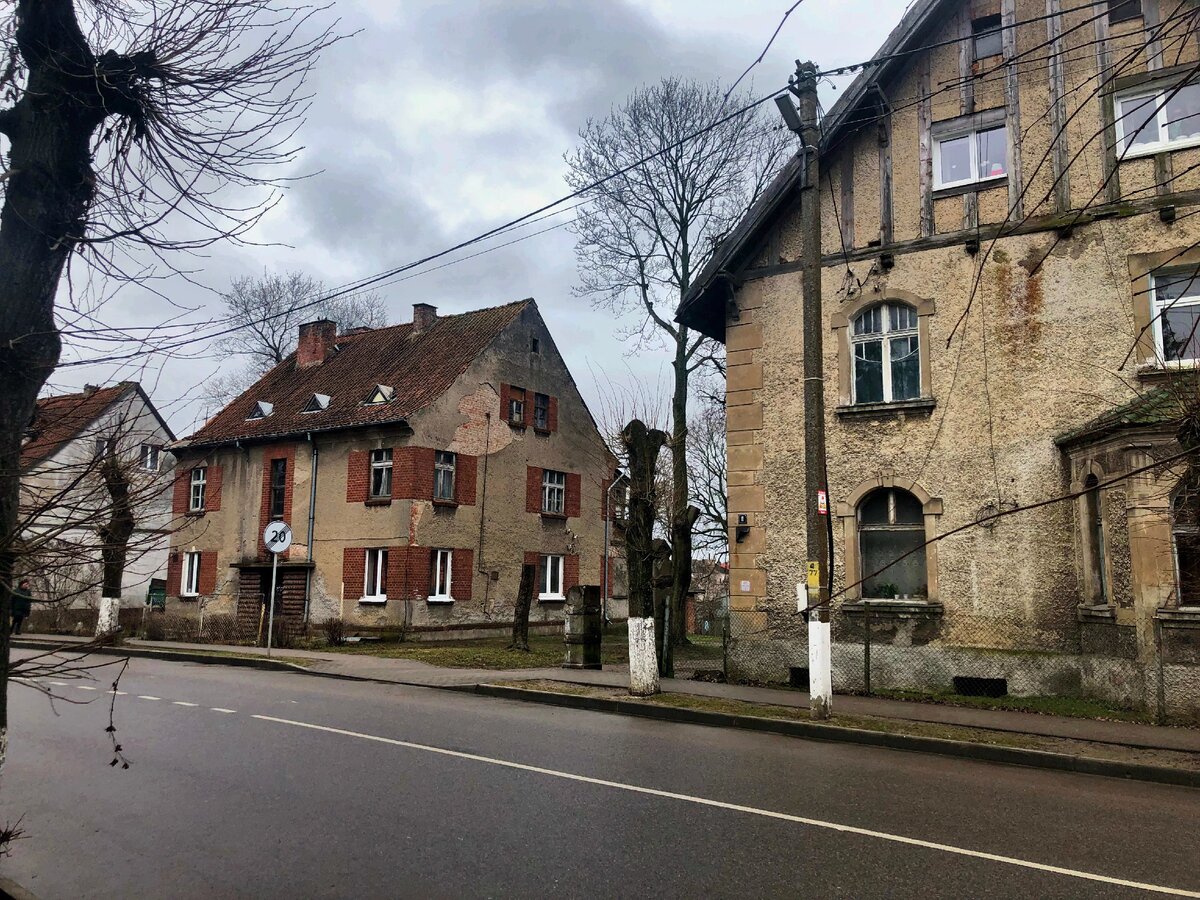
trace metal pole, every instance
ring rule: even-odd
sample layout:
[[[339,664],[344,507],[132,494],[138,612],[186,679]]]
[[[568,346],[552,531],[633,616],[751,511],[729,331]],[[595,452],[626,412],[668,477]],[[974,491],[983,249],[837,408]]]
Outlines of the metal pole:
[[[271,590],[269,600],[267,647],[267,656],[271,656],[273,633],[273,620],[276,590],[277,566],[279,553],[272,553],[273,560],[272,569]]]

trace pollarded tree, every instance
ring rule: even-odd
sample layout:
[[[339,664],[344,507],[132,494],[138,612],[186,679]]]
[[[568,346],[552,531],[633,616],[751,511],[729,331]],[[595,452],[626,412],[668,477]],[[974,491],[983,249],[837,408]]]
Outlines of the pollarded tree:
[[[38,392],[58,363],[62,340],[56,323],[56,297],[72,253],[81,256],[104,277],[123,277],[170,250],[192,250],[245,234],[277,200],[271,187],[297,152],[291,137],[301,121],[306,99],[301,92],[307,73],[334,36],[315,21],[322,8],[266,0],[14,0],[0,14],[4,64],[0,72],[0,132],[7,150],[0,217],[0,420],[9,425],[0,431],[0,767],[7,735],[8,630],[15,551],[18,545],[20,424],[31,420]],[[130,267],[126,253],[144,260]]]
[[[690,582],[695,511],[691,508],[688,459],[688,412],[691,378],[711,355],[707,339],[674,320],[674,312],[720,239],[727,234],[760,194],[792,146],[791,136],[773,117],[749,106],[746,95],[725,96],[718,84],[671,78],[639,89],[603,120],[590,120],[580,132],[580,146],[567,156],[569,184],[585,196],[574,226],[581,295],[614,312],[628,315],[632,324],[622,336],[649,348],[665,345],[671,357],[672,381],[670,416],[671,485],[669,535],[674,563],[671,596],[672,639],[677,644],[685,639],[684,605]]]

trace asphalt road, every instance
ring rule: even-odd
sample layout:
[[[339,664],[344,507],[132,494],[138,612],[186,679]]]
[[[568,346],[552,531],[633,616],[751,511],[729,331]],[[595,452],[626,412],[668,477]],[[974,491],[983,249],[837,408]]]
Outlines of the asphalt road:
[[[0,788],[0,821],[21,818],[26,833],[0,870],[42,898],[231,897],[1110,897],[1200,894],[1200,791],[545,707],[431,690],[337,681],[295,674],[135,659],[122,679],[116,703],[117,735],[132,766],[112,769],[104,682],[55,686],[56,692],[88,705],[51,704],[29,687],[13,686],[9,761]]]

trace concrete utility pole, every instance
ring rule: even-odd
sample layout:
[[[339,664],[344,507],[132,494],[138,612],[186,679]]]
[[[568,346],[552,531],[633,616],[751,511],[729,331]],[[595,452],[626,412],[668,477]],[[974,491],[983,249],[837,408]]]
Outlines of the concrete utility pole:
[[[799,129],[806,172],[801,187],[802,280],[803,370],[804,374],[805,512],[807,558],[806,577],[809,614],[810,676],[810,710],[814,719],[827,719],[831,713],[830,592],[831,584],[828,529],[829,504],[826,468],[822,292],[821,285],[821,223],[817,68],[812,62],[798,63],[790,90],[798,99]]]

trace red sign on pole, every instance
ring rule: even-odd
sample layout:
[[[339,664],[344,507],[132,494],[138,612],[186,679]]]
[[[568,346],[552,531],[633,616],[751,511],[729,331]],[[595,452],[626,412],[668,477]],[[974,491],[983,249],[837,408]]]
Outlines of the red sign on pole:
[[[824,489],[817,492],[818,502],[818,513],[821,515],[828,515],[828,504],[827,493]]]

